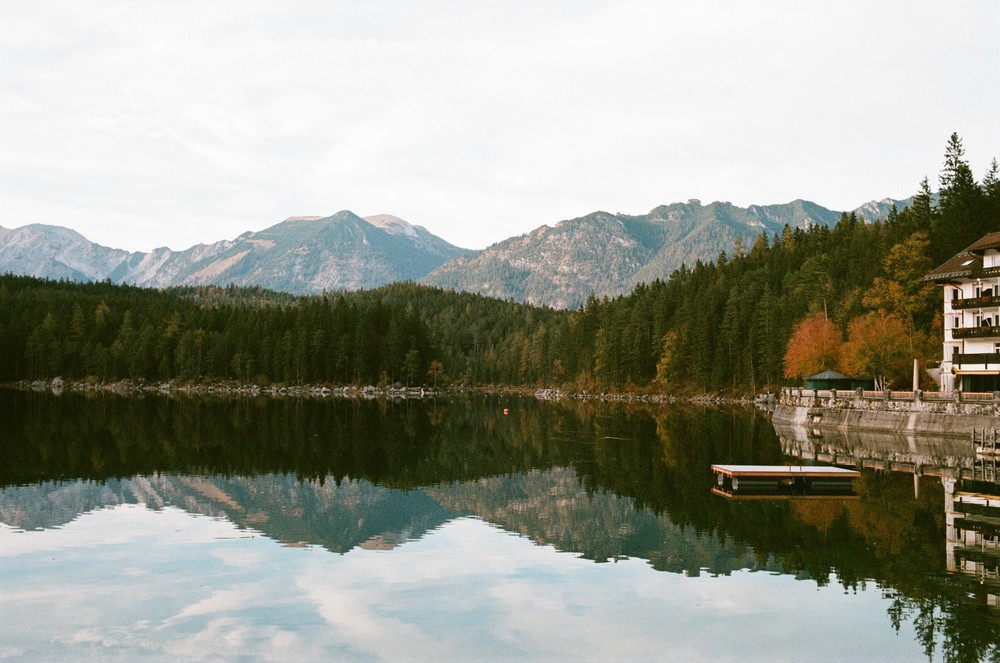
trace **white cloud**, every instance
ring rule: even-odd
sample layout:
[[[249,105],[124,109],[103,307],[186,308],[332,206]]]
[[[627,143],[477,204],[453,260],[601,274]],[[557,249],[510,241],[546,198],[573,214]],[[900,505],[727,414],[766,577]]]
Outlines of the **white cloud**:
[[[176,249],[265,227],[289,215],[351,209],[362,214],[393,212],[460,245],[475,247],[595,209],[639,213],[661,204],[694,197],[746,204],[809,198],[831,207],[850,208],[875,197],[911,195],[925,173],[935,178],[949,133],[959,131],[978,175],[997,151],[994,115],[1000,88],[993,31],[1000,14],[994,2],[846,2],[832,8],[805,3],[485,2],[281,2],[145,3],[81,0],[7,6],[0,33],[0,202],[4,227],[39,221],[67,225],[104,244],[145,249],[166,243]]]
[[[844,657],[848,640],[852,660],[898,660],[919,656],[920,647],[908,622],[898,636],[889,626],[885,602],[877,588],[848,595],[836,583],[821,589],[813,582],[761,573],[692,578],[654,571],[643,559],[601,565],[507,533],[476,519],[459,519],[389,552],[357,550],[341,556],[319,548],[288,548],[265,538],[233,538],[239,531],[228,522],[188,515],[174,508],[159,512],[125,506],[87,514],[63,528],[30,534],[50,543],[21,548],[24,535],[0,527],[0,549],[17,551],[0,565],[4,599],[0,604],[0,655],[45,660],[231,659],[366,660],[660,660],[666,650],[677,659],[771,661],[775,651],[800,652],[807,633],[810,656],[826,661]],[[123,539],[114,534],[124,528],[141,535]],[[124,559],[136,573],[120,574]],[[249,555],[259,561],[253,567],[243,563]],[[753,639],[759,633],[768,633],[766,642]]]

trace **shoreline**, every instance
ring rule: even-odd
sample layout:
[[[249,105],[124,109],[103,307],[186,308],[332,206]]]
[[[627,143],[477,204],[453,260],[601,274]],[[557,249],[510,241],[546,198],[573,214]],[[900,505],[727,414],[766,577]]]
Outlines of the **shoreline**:
[[[0,383],[0,387],[24,391],[49,392],[58,395],[65,392],[86,394],[145,395],[174,395],[220,397],[273,397],[371,399],[381,398],[398,399],[424,399],[458,396],[471,393],[495,395],[514,394],[548,401],[613,402],[617,403],[659,405],[682,404],[709,406],[761,406],[768,402],[768,398],[730,397],[710,394],[684,395],[656,393],[600,392],[564,392],[558,389],[500,385],[491,385],[430,387],[426,386],[407,387],[399,385],[375,386],[316,384],[297,385],[240,383],[236,381],[166,381],[124,380],[105,382],[64,380],[58,377],[50,380],[24,380],[6,383]]]

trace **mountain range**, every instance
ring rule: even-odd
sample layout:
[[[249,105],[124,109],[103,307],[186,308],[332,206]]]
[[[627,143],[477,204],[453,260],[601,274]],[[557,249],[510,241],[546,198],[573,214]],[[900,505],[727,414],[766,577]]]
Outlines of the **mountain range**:
[[[424,277],[421,282],[436,286],[560,308],[576,308],[591,294],[611,297],[631,291],[638,283],[665,280],[683,264],[715,260],[723,250],[731,256],[738,242],[750,246],[761,232],[780,235],[785,225],[795,228],[817,225],[833,226],[842,214],[801,199],[782,205],[738,207],[724,201],[703,205],[697,199],[661,206],[642,216],[596,212],[580,218],[564,221],[553,227],[544,225],[525,235],[505,240],[475,254],[457,257]],[[887,199],[859,207],[859,214],[869,221],[884,219],[891,207],[902,208],[907,202]]]
[[[452,245],[424,229],[387,214],[363,219],[346,210],[329,217],[292,217],[265,230],[245,233],[235,239],[197,245],[180,252],[162,247],[147,253],[108,248],[92,243],[75,231],[63,227],[34,224],[11,230],[0,228],[0,271],[57,279],[81,281],[108,280],[147,287],[212,284],[258,285],[274,290],[298,294],[371,288],[397,281],[417,280],[448,260],[471,252]]]
[[[411,280],[438,287],[560,308],[576,308],[592,293],[599,297],[622,295],[639,283],[666,278],[683,264],[715,260],[722,251],[731,255],[741,244],[748,247],[761,232],[780,235],[785,225],[795,228],[835,224],[842,214],[802,199],[779,205],[752,205],[744,209],[724,201],[703,205],[697,200],[660,206],[643,215],[613,214],[601,211],[509,238],[477,252],[456,247],[426,230],[389,214],[362,218],[346,210],[328,217],[292,217],[262,231],[245,233],[236,238],[174,251],[165,247],[144,253],[99,246],[69,228],[36,224],[13,229],[0,228],[0,272],[79,281],[107,280],[147,287],[205,284],[255,286],[296,294],[376,288],[393,282]],[[911,201],[886,199],[867,203],[853,211],[868,222],[884,219],[892,208],[901,209]]]

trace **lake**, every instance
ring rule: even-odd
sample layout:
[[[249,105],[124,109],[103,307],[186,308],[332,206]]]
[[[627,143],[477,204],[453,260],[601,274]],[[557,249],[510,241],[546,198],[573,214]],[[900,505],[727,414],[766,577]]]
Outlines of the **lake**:
[[[1000,656],[996,532],[989,531],[980,554],[949,542],[946,504],[961,499],[936,476],[864,469],[852,495],[733,499],[713,494],[712,463],[781,464],[790,460],[767,416],[752,410],[545,402],[509,396],[425,400],[241,399],[61,394],[0,390],[0,660],[610,661],[975,661]]]

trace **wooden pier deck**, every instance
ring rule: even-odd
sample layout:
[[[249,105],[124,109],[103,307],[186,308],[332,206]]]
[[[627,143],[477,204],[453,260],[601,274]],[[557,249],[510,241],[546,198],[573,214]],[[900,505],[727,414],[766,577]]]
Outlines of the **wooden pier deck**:
[[[713,489],[714,493],[729,497],[754,495],[779,497],[793,495],[803,497],[807,496],[850,495],[853,488],[853,480],[861,476],[861,471],[831,466],[790,466],[713,464],[712,471],[716,474],[717,486]]]
[[[856,470],[830,466],[785,466],[763,465],[741,465],[713,464],[712,469],[715,474],[732,478],[736,477],[759,478],[769,477],[778,478],[789,478],[852,479],[860,477],[861,473]]]

